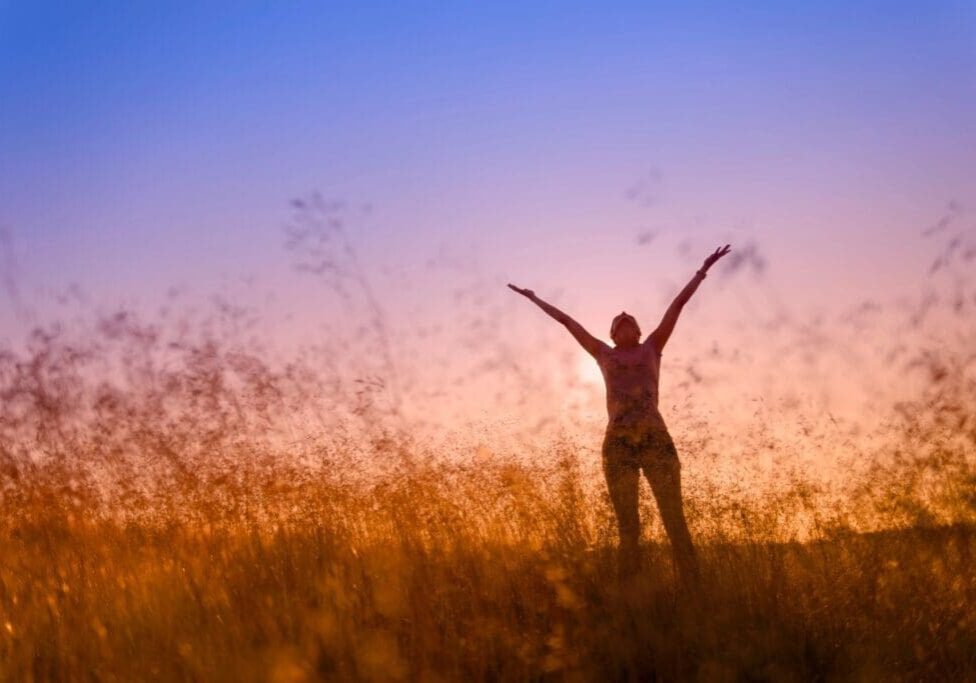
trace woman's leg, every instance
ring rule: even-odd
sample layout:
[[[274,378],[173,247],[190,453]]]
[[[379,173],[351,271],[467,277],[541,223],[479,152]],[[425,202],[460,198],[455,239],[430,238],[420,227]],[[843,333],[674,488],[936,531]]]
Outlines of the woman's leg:
[[[638,570],[640,565],[638,549],[639,545],[640,527],[638,502],[639,467],[631,461],[626,446],[608,439],[604,441],[603,456],[603,469],[616,518],[620,540],[618,557],[620,574],[624,576],[632,574]]]
[[[684,514],[681,490],[680,464],[675,447],[669,436],[664,436],[658,440],[655,448],[648,455],[644,463],[643,470],[650,485],[661,515],[663,524],[671,543],[675,562],[681,579],[686,583],[694,583],[699,577],[699,567],[697,557]]]

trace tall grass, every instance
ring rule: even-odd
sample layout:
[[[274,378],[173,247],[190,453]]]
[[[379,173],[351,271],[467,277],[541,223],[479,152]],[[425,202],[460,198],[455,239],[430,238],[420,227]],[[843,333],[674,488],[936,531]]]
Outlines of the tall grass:
[[[624,584],[616,579],[614,522],[601,480],[590,475],[579,441],[566,434],[532,459],[460,443],[432,446],[402,427],[398,395],[390,405],[374,400],[361,383],[339,381],[303,355],[278,363],[224,328],[118,314],[96,317],[91,327],[37,327],[23,349],[0,352],[0,679],[14,681],[75,680],[650,680],[960,680],[976,677],[976,575],[972,568],[976,503],[976,395],[971,348],[918,356],[932,379],[916,401],[899,405],[887,448],[840,482],[828,485],[799,468],[783,468],[774,487],[703,476],[686,482],[688,516],[703,559],[704,581],[693,595],[678,590],[666,542],[650,501],[644,498],[646,568]],[[384,335],[381,309],[373,300],[373,332]],[[291,234],[297,249],[312,232]]]

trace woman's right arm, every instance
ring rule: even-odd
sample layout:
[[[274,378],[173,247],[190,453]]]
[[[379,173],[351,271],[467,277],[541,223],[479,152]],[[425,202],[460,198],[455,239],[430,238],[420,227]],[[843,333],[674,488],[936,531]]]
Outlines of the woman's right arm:
[[[519,288],[509,283],[509,288],[523,295],[537,305],[551,317],[565,326],[583,348],[595,358],[604,350],[609,348],[607,344],[593,337],[590,333],[571,317],[559,309],[538,297],[532,290]]]

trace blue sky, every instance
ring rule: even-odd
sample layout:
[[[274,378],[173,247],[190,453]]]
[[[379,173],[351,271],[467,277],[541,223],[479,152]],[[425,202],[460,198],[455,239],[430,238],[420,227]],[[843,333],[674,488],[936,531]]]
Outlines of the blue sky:
[[[976,131],[976,3],[932,3],[568,4],[429,4],[189,3],[4,3],[0,15],[0,223],[13,235],[24,278],[54,290],[76,281],[102,293],[153,293],[178,282],[214,286],[215,278],[257,272],[284,286],[280,230],[290,198],[313,189],[376,205],[376,224],[361,237],[363,250],[378,260],[417,262],[447,243],[477,245],[485,270],[498,278],[533,277],[537,289],[620,280],[598,291],[619,297],[642,271],[631,256],[634,234],[653,229],[671,240],[693,239],[697,250],[736,236],[762,240],[772,264],[810,277],[790,284],[810,292],[821,270],[863,264],[880,241],[895,235],[882,260],[893,265],[864,275],[864,286],[896,280],[919,251],[904,239],[938,217],[950,199],[972,206]],[[626,201],[623,190],[648,174],[659,174],[652,207]],[[653,269],[678,283],[689,265],[675,259],[673,249],[650,257]],[[579,300],[594,313],[607,304]]]

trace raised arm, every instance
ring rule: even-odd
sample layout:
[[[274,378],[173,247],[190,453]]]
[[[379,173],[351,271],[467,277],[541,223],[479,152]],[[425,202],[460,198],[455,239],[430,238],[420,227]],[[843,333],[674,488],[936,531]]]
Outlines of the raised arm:
[[[684,305],[688,302],[697,289],[710,267],[720,258],[730,251],[729,245],[725,245],[714,252],[706,258],[701,269],[697,271],[693,277],[670,304],[657,328],[650,333],[643,343],[653,345],[660,352],[669,339]]]
[[[508,287],[532,301],[553,318],[565,326],[578,342],[589,354],[595,358],[604,350],[609,349],[608,345],[594,337],[577,322],[567,314],[536,296],[532,290],[523,289],[508,283]]]

